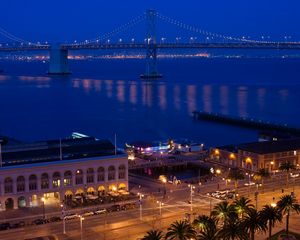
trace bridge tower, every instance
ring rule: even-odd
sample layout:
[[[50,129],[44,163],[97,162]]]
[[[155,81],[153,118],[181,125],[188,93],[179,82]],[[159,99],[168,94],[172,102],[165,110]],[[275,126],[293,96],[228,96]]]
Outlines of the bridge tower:
[[[60,45],[58,44],[54,44],[56,45],[52,45],[50,51],[50,60],[48,74],[53,75],[65,75],[70,74],[68,67],[68,50],[66,49],[62,49]]]
[[[141,75],[141,78],[159,78],[163,76],[157,72],[157,53],[156,32],[156,11],[154,10],[147,10],[146,15],[146,65],[146,69],[145,74]]]

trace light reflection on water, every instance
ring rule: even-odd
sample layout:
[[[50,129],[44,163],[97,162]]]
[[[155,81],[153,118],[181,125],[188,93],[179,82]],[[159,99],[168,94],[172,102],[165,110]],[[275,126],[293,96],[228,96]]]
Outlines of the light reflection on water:
[[[256,136],[256,132],[203,122],[193,121],[190,114],[195,110],[218,113],[234,116],[248,117],[276,122],[290,123],[297,126],[300,113],[294,109],[300,109],[298,98],[299,86],[296,82],[289,85],[278,85],[270,83],[261,83],[255,80],[250,82],[232,83],[231,76],[218,76],[212,81],[207,77],[206,81],[181,77],[175,78],[169,77],[165,79],[154,81],[143,81],[139,79],[126,78],[112,79],[105,77],[100,78],[90,77],[70,76],[64,79],[52,78],[45,76],[34,76],[30,75],[14,76],[0,75],[1,127],[0,132],[17,138],[33,140],[55,138],[68,135],[73,131],[81,131],[87,134],[102,137],[112,136],[116,131],[120,142],[143,139],[151,140],[164,139],[171,137],[185,137],[206,142],[210,144],[237,142],[243,138],[253,140]],[[206,79],[202,75],[200,79]]]

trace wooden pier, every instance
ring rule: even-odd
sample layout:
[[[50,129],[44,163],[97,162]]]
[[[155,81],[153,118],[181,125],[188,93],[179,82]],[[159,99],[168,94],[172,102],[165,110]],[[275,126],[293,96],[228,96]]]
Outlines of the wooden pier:
[[[289,126],[286,124],[278,124],[266,121],[256,120],[251,118],[237,117],[231,117],[226,115],[220,114],[210,113],[206,112],[194,111],[192,116],[196,119],[200,120],[216,122],[220,123],[249,128],[261,130],[268,130],[273,131],[290,133],[291,134],[299,137],[300,135],[300,128],[293,127]]]

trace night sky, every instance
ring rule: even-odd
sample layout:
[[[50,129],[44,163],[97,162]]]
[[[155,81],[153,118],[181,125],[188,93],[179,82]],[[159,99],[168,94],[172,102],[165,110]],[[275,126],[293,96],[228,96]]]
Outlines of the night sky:
[[[283,39],[284,36],[291,36],[291,40],[300,40],[300,16],[299,12],[300,6],[300,1],[294,0],[207,0],[189,0],[185,1],[177,0],[117,0],[113,1],[89,0],[12,0],[7,1],[1,1],[1,5],[0,26],[15,35],[30,41],[39,41],[60,42],[90,39],[96,37],[105,33],[141,14],[148,8],[152,8],[165,15],[208,31],[225,34],[232,36],[241,36],[245,35],[254,38],[262,37],[262,35],[269,36],[273,39]],[[158,24],[159,32],[158,37],[164,36],[172,38],[178,35],[191,36],[196,35],[191,33],[182,33],[166,24]],[[142,39],[144,35],[144,24],[129,33],[118,36],[130,39],[134,34],[136,38]],[[4,38],[0,38],[0,42],[4,42]]]

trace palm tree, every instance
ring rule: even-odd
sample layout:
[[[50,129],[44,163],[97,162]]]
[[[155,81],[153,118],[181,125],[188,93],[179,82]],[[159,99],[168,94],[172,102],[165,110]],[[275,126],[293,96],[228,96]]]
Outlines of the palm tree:
[[[269,232],[269,240],[271,240],[272,233],[272,229],[275,225],[276,222],[281,222],[282,220],[282,215],[278,208],[270,205],[265,205],[262,210],[261,213],[262,220],[267,224],[270,226],[268,226]]]
[[[264,179],[266,179],[270,177],[270,173],[269,173],[268,169],[264,168],[260,168],[262,169],[259,169],[257,173],[254,176],[254,178],[257,182],[257,180],[261,180],[262,185],[263,189],[263,193],[264,191]]]
[[[238,182],[239,180],[243,180],[245,177],[242,171],[238,168],[234,168],[230,169],[230,170],[228,174],[228,177],[226,178],[234,180],[235,182],[235,189],[239,188],[238,187]]]
[[[296,169],[295,165],[293,163],[289,162],[284,162],[286,163],[282,163],[279,167],[279,170],[284,171],[286,171],[286,185],[288,189],[289,186],[289,177],[290,171]]]
[[[166,240],[189,240],[196,237],[196,232],[194,228],[186,221],[175,221],[175,222],[171,224],[169,228],[166,230],[168,230],[166,234]]]
[[[252,240],[256,239],[255,238],[255,232],[258,231],[266,231],[267,227],[267,226],[266,222],[262,219],[262,216],[260,212],[253,208],[248,208],[250,209],[247,209],[246,213],[243,219],[242,224],[243,228],[246,229],[249,235],[249,239]]]
[[[286,233],[288,236],[289,230],[289,221],[290,213],[293,211],[299,214],[300,210],[300,206],[297,201],[297,200],[294,196],[290,195],[283,195],[277,203],[278,208],[284,216],[285,214],[286,216]]]
[[[217,223],[216,219],[205,215],[199,215],[194,221],[193,223],[195,227],[199,229],[200,232],[197,237],[198,240],[218,240],[219,238],[219,233],[217,227]]]
[[[216,205],[215,206],[211,214],[212,214],[213,217],[216,217],[217,220],[219,220],[223,221],[223,225],[225,225],[225,224],[229,218],[237,218],[237,214],[236,214],[234,205],[229,204],[227,201],[222,201],[224,202],[221,202]]]
[[[226,222],[226,223],[223,227],[219,232],[220,239],[227,240],[233,240],[238,239],[243,240],[248,239],[247,233],[244,228],[244,227],[241,223],[238,218],[229,218]]]
[[[143,236],[142,240],[162,240],[164,237],[162,231],[158,230],[151,230],[149,231],[148,231],[144,237]]]
[[[236,199],[233,204],[234,204],[234,207],[236,211],[241,217],[242,219],[243,217],[245,212],[252,208],[254,208],[254,206],[255,205],[251,204],[251,200],[247,198],[243,197]]]
[[[215,221],[215,219],[206,215],[200,215],[193,221],[193,225],[201,232],[206,231],[209,227],[210,229],[210,226],[214,225]]]

